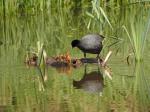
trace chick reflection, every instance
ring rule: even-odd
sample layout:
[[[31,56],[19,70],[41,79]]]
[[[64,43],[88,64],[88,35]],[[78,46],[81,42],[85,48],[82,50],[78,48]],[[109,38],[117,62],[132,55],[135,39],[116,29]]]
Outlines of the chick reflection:
[[[103,82],[103,78],[102,74],[99,70],[99,68],[97,71],[93,71],[89,73],[87,73],[86,67],[85,65],[85,69],[84,72],[85,70],[83,78],[79,81],[73,81],[73,86],[78,89],[82,89],[90,93],[98,93],[102,92],[104,84]]]

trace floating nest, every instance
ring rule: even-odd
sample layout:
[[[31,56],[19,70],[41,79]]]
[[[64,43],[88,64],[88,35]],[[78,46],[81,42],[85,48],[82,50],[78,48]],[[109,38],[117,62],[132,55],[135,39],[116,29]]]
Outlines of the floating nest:
[[[57,56],[49,57],[48,56],[45,60],[46,63],[45,64],[49,66],[60,67],[65,66],[63,67],[68,66],[79,66],[84,63],[81,61],[85,61],[85,59],[74,59],[76,58],[72,59],[71,60],[71,55],[70,57],[69,53],[65,53],[67,54],[62,54]],[[25,63],[28,65],[33,66],[37,66],[38,64],[38,56],[35,54],[30,54],[30,56],[27,56],[26,59]]]
[[[67,52],[66,54],[62,54],[57,56],[50,57],[46,57],[45,62],[45,64],[51,66],[55,67],[70,66],[76,67],[80,66],[85,63],[97,64],[98,62],[97,58],[79,58],[81,59],[77,58],[71,58],[70,54]],[[38,64],[38,59],[39,57],[35,54],[31,54],[30,56],[26,57],[26,59],[25,63],[29,65],[37,66]],[[105,66],[105,64],[109,57],[111,53],[108,53],[105,59],[106,60],[100,59],[100,65]]]

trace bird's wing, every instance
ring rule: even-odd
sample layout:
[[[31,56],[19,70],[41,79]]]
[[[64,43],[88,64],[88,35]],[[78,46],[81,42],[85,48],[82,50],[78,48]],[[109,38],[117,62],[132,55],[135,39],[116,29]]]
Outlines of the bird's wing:
[[[99,48],[102,43],[101,44],[102,40],[99,36],[100,35],[86,35],[88,36],[84,36],[81,40],[82,41],[80,41],[82,46],[88,49],[93,49],[91,48],[95,49],[93,48]]]

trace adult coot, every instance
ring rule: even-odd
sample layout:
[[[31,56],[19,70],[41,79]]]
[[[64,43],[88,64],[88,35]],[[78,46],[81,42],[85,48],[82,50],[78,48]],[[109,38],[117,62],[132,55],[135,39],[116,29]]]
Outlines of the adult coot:
[[[72,44],[72,48],[77,47],[84,53],[84,57],[86,58],[86,53],[97,54],[97,58],[99,58],[99,55],[103,47],[102,42],[102,41],[104,38],[104,36],[96,34],[87,34],[89,35],[85,35],[84,38],[83,36],[81,40],[77,40],[77,39],[72,41],[71,46]]]

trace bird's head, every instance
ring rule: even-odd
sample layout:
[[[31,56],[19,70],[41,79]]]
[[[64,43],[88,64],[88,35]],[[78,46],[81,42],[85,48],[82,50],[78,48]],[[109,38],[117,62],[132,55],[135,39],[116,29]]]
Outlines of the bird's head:
[[[72,46],[72,48],[77,47],[80,42],[79,40],[73,40],[71,44]]]

